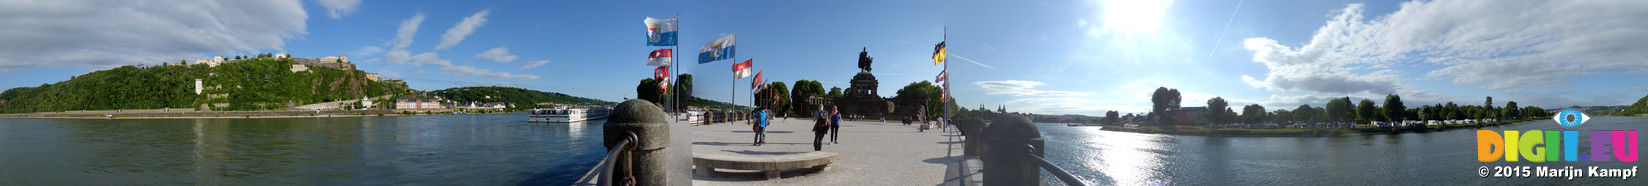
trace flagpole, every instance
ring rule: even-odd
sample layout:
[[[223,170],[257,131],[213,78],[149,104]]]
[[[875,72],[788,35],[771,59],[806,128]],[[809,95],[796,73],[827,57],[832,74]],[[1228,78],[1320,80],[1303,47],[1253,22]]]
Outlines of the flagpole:
[[[677,34],[675,39],[676,41],[674,49],[672,49],[671,54],[672,58],[671,65],[679,68],[678,63],[674,56],[678,56],[679,45],[682,45],[679,41],[680,34],[679,33],[679,15],[675,15],[675,25]],[[679,106],[680,102],[679,100],[680,92],[678,88],[673,90],[676,94],[672,96],[672,108],[669,109],[671,112],[674,119],[679,120],[679,114],[680,112],[675,109],[678,108],[684,108],[684,106]],[[670,72],[679,80],[679,69],[671,69],[674,72]],[[682,86],[677,84],[674,86]]]
[[[949,62],[944,63],[942,72],[946,79],[941,90],[944,94],[942,98],[941,104],[944,104],[945,112],[945,117],[950,119],[952,122],[954,119],[951,110],[949,102],[953,99],[948,89],[948,85],[950,84],[949,75],[947,71]],[[943,32],[943,37],[941,42],[946,44],[946,51],[947,49],[947,25]],[[948,51],[943,55],[947,55]],[[944,125],[942,122],[940,125]],[[945,58],[947,61],[947,56]]]

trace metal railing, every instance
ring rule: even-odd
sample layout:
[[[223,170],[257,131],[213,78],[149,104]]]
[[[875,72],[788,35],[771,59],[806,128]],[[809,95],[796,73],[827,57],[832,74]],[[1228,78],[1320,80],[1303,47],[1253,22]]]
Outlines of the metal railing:
[[[632,132],[626,132],[625,138],[616,143],[615,148],[610,150],[599,164],[582,178],[589,178],[591,174],[600,174],[596,185],[605,186],[615,185],[611,181],[615,173],[614,170],[615,166],[620,166],[617,168],[622,168],[624,174],[622,178],[623,179],[619,185],[626,185],[624,186],[634,185],[636,181],[633,175],[633,160],[630,155],[631,151],[635,150],[638,143],[638,139],[636,134]]]
[[[1068,185],[1075,186],[1086,186],[1085,182],[1082,181],[1063,169],[1049,162],[1040,156],[1036,155],[1036,148],[1032,145],[1026,144],[1028,157],[1041,168],[1047,170],[1052,174]]]

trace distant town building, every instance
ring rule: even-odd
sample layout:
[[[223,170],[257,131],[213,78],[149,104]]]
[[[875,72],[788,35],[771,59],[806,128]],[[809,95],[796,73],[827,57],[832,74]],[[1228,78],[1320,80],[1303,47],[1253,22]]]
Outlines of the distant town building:
[[[289,57],[288,54],[284,53],[277,53],[272,56],[275,58],[285,58]]]
[[[379,79],[379,74],[375,73],[366,73],[365,76],[366,79],[374,81],[381,81],[380,77]]]
[[[294,62],[308,66],[321,67],[343,70],[355,70],[356,66],[350,62],[346,56],[328,56],[330,57],[316,58],[289,58]]]
[[[195,88],[194,92],[198,95],[202,93],[204,88],[203,85],[203,80],[201,79],[196,79],[194,80]]]
[[[301,64],[293,64],[290,70],[292,72],[294,72],[307,71],[308,69],[305,65]]]
[[[363,96],[363,98],[361,98],[361,103],[364,107],[369,108],[373,106],[374,105],[371,99],[367,97]]]
[[[220,56],[215,56],[215,57],[208,59],[199,59],[195,60],[196,65],[197,64],[205,64],[209,66],[210,67],[215,67],[226,61],[224,57]]]
[[[443,106],[438,99],[430,98],[399,98],[395,100],[396,109],[444,109],[448,107]]]
[[[1177,116],[1176,121],[1183,125],[1196,125],[1206,120],[1202,116],[1207,107],[1181,107],[1179,111],[1179,116]]]

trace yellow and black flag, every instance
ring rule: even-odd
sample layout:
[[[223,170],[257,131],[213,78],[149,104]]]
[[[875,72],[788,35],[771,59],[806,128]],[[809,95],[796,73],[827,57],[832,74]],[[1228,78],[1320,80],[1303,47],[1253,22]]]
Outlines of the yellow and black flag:
[[[945,48],[945,42],[942,41],[935,46],[935,51],[932,58],[934,59],[935,65],[939,65],[941,63],[946,59]]]

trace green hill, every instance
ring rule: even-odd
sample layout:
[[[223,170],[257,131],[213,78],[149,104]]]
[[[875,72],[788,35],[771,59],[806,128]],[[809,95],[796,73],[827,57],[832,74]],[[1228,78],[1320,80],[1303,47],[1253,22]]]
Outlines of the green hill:
[[[204,64],[148,66],[126,66],[84,74],[65,81],[33,87],[12,88],[0,93],[0,113],[47,112],[79,110],[147,109],[172,108],[198,108],[207,107],[213,110],[276,110],[298,105],[382,95],[408,93],[409,89],[400,81],[373,81],[366,78],[367,73],[359,70],[342,70],[315,66],[303,71],[291,72],[294,63],[289,59],[258,58],[230,61],[213,68]],[[195,79],[201,79],[205,88],[199,95],[195,91]]]
[[[1644,96],[1626,108],[1624,110],[1620,115],[1631,115],[1648,114],[1648,96]]]
[[[612,105],[617,103],[603,100],[572,96],[566,94],[509,87],[458,87],[440,90],[430,91],[429,95],[439,96],[448,100],[460,103],[479,102],[503,102],[515,104],[518,108],[533,108],[539,103],[569,104],[578,105]]]

